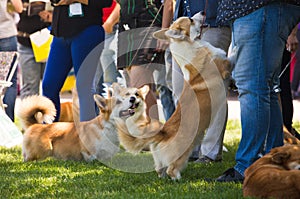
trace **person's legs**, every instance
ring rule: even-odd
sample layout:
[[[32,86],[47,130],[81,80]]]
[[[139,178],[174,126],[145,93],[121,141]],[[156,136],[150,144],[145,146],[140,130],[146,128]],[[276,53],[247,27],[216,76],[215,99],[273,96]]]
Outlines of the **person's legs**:
[[[118,25],[115,25],[112,33],[108,34],[105,35],[105,41],[104,48],[101,54],[100,58],[100,62],[102,66],[104,73],[104,77],[103,79],[104,83],[110,83],[117,82],[117,77],[121,77],[121,76],[117,69],[116,65],[116,61],[117,35],[118,33],[117,28],[118,30]]]
[[[165,78],[166,84],[169,90],[171,91],[173,90],[172,83],[172,55],[169,48],[168,47],[165,51],[165,52],[164,56],[166,73]],[[174,100],[173,98],[173,102],[174,104]]]
[[[72,40],[71,48],[73,64],[76,77],[76,84],[78,93],[80,108],[80,121],[88,121],[96,117],[96,114],[93,97],[94,93],[93,83],[96,70],[103,47],[104,46],[100,43],[104,41],[104,29],[100,26],[92,26],[87,28],[74,38]]]
[[[43,72],[44,74],[45,63],[37,63],[35,60],[33,52],[31,48],[24,46],[25,45],[18,44],[19,60],[19,64],[21,68],[22,76],[22,81],[21,90],[20,94],[22,99],[23,98],[32,95],[37,95],[39,94],[40,86],[40,82],[42,78]]]
[[[3,99],[4,104],[8,105],[7,106],[5,109],[6,114],[7,114],[12,121],[14,121],[14,115],[15,117],[14,111],[15,107],[15,103],[17,96],[17,70],[18,72],[17,68],[14,72],[14,73],[11,80],[12,84],[10,87],[8,87],[5,93],[5,95]],[[15,59],[14,61],[16,61]],[[11,73],[11,70],[10,71]]]
[[[281,90],[280,94],[282,111],[283,121],[283,123],[290,132],[291,132],[292,128],[293,112],[293,101],[291,92],[290,79],[290,67],[286,68],[287,64],[289,64],[291,60],[291,53],[285,49],[283,55],[281,67],[281,71],[285,70],[280,78],[280,86]]]
[[[157,85],[157,89],[159,93],[160,98],[163,108],[164,115],[165,117],[165,121],[167,121],[171,116],[175,110],[175,108],[173,100],[172,93],[167,86],[163,85]]]
[[[12,85],[6,89],[5,95],[2,102],[8,106],[5,108],[6,115],[7,114],[12,121],[14,121],[14,113],[15,103],[17,95],[17,69],[16,69],[11,79]],[[12,37],[0,39],[0,51],[17,51],[17,37],[15,36]],[[10,75],[12,68],[13,64],[18,60],[14,59],[11,64],[11,67],[9,73]]]
[[[273,89],[278,82],[278,77],[283,51],[287,37],[296,21],[296,12],[300,16],[299,7],[282,5],[279,3],[273,3],[235,21],[233,25],[233,40],[237,57],[234,73],[234,78],[238,87],[241,112],[242,136],[236,156],[236,161],[235,170],[243,175],[245,170],[257,159],[262,155],[268,152],[271,148],[283,145],[282,119],[277,94]],[[278,13],[281,13],[280,18]],[[290,17],[288,13],[291,13]]]
[[[112,84],[113,82],[117,82],[117,77],[121,77],[121,75],[117,69],[116,62],[117,37],[117,25],[115,25],[112,33],[109,34],[105,34],[105,38],[104,47],[101,54],[100,59],[100,61],[97,67],[97,68],[94,81],[96,93],[101,94],[103,93],[103,83]],[[96,105],[96,109],[98,113],[98,108]]]
[[[65,39],[61,38],[54,37],[51,46],[50,52],[46,66],[42,82],[42,94],[52,100],[54,104],[57,111],[56,117],[54,121],[57,122],[60,116],[60,91],[73,65],[72,62],[70,46],[70,42],[66,41]]]
[[[299,97],[299,93],[299,92],[297,93],[299,87],[300,79],[300,44],[298,44],[298,48],[296,52],[295,59],[296,57],[296,62],[295,62],[293,75],[292,80],[291,87],[293,94],[298,95],[294,97]],[[298,28],[297,34],[297,38],[300,42],[300,31]]]
[[[179,66],[175,60],[176,59],[172,58],[172,90],[174,102],[175,105],[177,106],[179,99],[181,95],[183,89],[184,79],[183,74]]]
[[[163,107],[163,111],[164,115],[166,121],[170,118],[174,111],[175,110],[175,106],[173,100],[172,92],[171,91],[168,87],[166,81],[166,69],[167,65],[169,65],[172,63],[168,63],[167,64],[168,60],[166,56],[164,56],[165,61],[165,65],[157,66],[155,71],[154,71],[153,75],[157,90],[159,92],[159,96]]]
[[[214,160],[218,161],[222,159],[223,141],[224,136],[227,122],[227,104],[225,103],[218,111],[212,121],[208,129],[207,130],[203,140],[201,143],[201,150],[197,149],[200,147],[196,147],[193,152],[193,154],[198,156],[201,158],[196,162],[201,162],[202,159],[204,163],[210,160]],[[224,50],[227,54],[231,41],[231,29],[228,27],[224,27],[220,28],[211,28],[206,31],[203,35],[201,39],[208,42],[215,47]],[[227,87],[228,89],[228,82],[224,82],[225,86],[224,86],[226,94],[228,92]]]

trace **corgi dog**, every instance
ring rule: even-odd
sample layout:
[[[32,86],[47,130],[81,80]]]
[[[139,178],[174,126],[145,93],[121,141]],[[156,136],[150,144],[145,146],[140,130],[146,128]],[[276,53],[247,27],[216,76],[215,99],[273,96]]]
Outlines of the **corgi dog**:
[[[155,38],[169,41],[171,53],[183,71],[185,80],[184,87],[175,111],[168,121],[162,126],[156,121],[142,117],[142,119],[134,114],[130,116],[134,122],[129,122],[130,117],[127,120],[115,119],[121,145],[130,152],[137,153],[146,146],[150,144],[150,148],[155,164],[155,169],[160,177],[169,176],[174,180],[180,179],[182,170],[186,165],[189,157],[195,144],[202,140],[205,131],[214,117],[218,109],[226,104],[226,91],[223,80],[230,77],[231,63],[227,58],[225,52],[212,46],[208,43],[200,40],[196,42],[190,39],[190,34],[191,26],[195,25],[191,19],[186,17],[181,17],[172,24],[169,29],[159,31],[154,33]],[[140,125],[139,121],[147,121]]]
[[[80,160],[91,161],[95,159],[103,161],[112,158],[119,150],[119,142],[113,118],[121,115],[125,112],[129,112],[128,109],[133,110],[135,106],[134,103],[130,102],[130,97],[124,95],[122,99],[117,99],[114,97],[104,98],[99,95],[94,95],[94,99],[100,111],[100,115],[90,121],[80,122],[56,122],[52,123],[56,112],[53,104],[51,100],[45,97],[36,95],[25,98],[21,100],[17,109],[17,114],[25,131],[23,139],[23,144],[22,148],[24,161],[42,160],[48,157],[52,157],[64,160]]]
[[[243,194],[245,197],[266,198],[274,198],[279,199],[283,198],[296,199],[300,198],[300,183],[299,185],[300,177],[300,145],[285,145],[285,146],[273,148],[270,152],[253,163],[250,167],[246,169],[245,174],[245,178],[243,184]]]

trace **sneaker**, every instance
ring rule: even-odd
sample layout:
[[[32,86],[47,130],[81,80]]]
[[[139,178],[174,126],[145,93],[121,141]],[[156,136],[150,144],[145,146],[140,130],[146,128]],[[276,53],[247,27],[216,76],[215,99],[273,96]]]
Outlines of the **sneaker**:
[[[233,168],[229,168],[231,169],[226,170],[222,175],[215,179],[215,181],[220,182],[237,182],[242,183],[244,179],[244,176],[243,176]]]
[[[218,162],[222,161],[222,159],[218,159],[214,160],[206,156],[202,156],[200,157],[196,160],[193,162],[198,163],[206,164],[214,162]]]

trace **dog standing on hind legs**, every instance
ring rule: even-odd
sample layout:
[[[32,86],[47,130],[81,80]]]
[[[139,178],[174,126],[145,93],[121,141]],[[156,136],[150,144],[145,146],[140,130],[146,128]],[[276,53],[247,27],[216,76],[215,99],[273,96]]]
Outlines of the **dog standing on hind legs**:
[[[186,17],[182,17],[175,21],[168,30],[157,31],[154,35],[156,38],[170,41],[170,49],[172,54],[184,73],[184,88],[177,107],[171,118],[167,121],[162,128],[158,126],[156,131],[149,132],[141,129],[153,127],[153,122],[151,121],[145,126],[141,128],[135,128],[134,122],[130,126],[120,119],[116,120],[120,142],[129,152],[139,152],[143,146],[149,145],[152,153],[155,164],[155,169],[160,177],[167,175],[174,180],[182,178],[180,172],[186,165],[195,143],[202,139],[205,131],[219,108],[226,103],[226,95],[223,80],[229,77],[231,65],[224,51],[215,48],[206,42],[193,42],[190,38],[190,29],[194,24],[192,20]]]

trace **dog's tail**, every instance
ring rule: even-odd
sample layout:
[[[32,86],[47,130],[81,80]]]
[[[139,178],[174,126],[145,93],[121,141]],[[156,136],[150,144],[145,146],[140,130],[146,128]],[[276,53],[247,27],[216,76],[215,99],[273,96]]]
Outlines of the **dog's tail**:
[[[23,129],[25,129],[25,130],[32,125],[37,123],[41,124],[44,123],[48,123],[46,124],[52,123],[55,118],[56,114],[56,110],[54,105],[52,101],[46,97],[38,95],[33,95],[25,98],[21,100],[17,108],[16,109],[16,114],[19,118]]]

